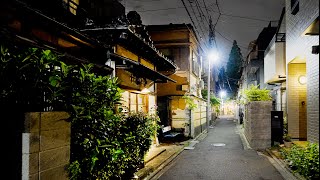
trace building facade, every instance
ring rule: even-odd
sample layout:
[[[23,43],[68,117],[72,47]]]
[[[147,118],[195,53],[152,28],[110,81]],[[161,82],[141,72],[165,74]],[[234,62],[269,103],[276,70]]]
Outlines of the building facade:
[[[241,100],[241,91],[248,88],[252,85],[257,86],[261,89],[268,88],[266,89],[270,89],[275,85],[265,82],[265,62],[266,60],[264,54],[267,49],[269,44],[272,40],[276,32],[277,28],[277,22],[271,21],[259,34],[256,40],[251,41],[248,46],[248,52],[246,57],[244,60],[241,70],[242,74],[240,79],[238,82],[239,88],[237,98]],[[240,122],[240,115],[243,114],[245,119],[247,116],[245,111],[245,107],[243,105],[239,105],[235,109],[235,117],[241,124],[243,119],[242,118]]]
[[[151,114],[156,112],[157,96],[157,83],[176,82],[167,76],[175,72],[177,66],[155,48],[144,26],[138,21],[129,20],[137,18],[125,14],[124,6],[115,0],[107,0],[101,1],[73,0],[51,1],[29,0],[17,1],[0,1],[0,40],[16,47],[36,47],[40,49],[53,51],[61,56],[61,60],[68,64],[93,64],[94,71],[102,75],[109,75],[118,78],[120,88],[124,90],[122,103],[126,112],[131,111],[136,112],[140,111]],[[27,121],[24,116],[17,118],[10,113],[3,116],[14,119],[3,123],[9,133],[7,134],[4,143],[9,147],[4,150],[8,158],[4,162],[9,162],[4,169],[12,179],[31,179],[41,172],[45,166],[38,162],[55,165],[46,171],[47,177],[53,174],[60,179],[67,179],[66,172],[63,166],[56,167],[57,159],[62,159],[64,163],[68,163],[70,158],[70,147],[66,152],[58,151],[58,155],[43,157],[38,157],[22,141],[22,137],[26,137],[31,146],[39,146],[39,139],[35,138],[23,129]],[[61,134],[51,133],[44,138],[60,141]],[[70,141],[70,133],[64,134]],[[45,111],[40,108],[34,111]],[[63,172],[62,174],[56,172]]]
[[[182,131],[185,136],[194,137],[206,130],[206,100],[202,99],[201,90],[205,87],[201,77],[203,64],[201,56],[202,51],[199,44],[198,39],[190,24],[170,24],[168,25],[152,25],[147,28],[156,47],[165,55],[171,59],[177,64],[178,68],[177,72],[169,77],[178,82],[172,83],[159,84],[157,88],[158,92],[158,109],[163,126],[172,126],[173,129]],[[195,105],[195,108],[190,109],[191,104]]]
[[[306,140],[313,142],[319,142],[319,1],[313,0],[286,0],[286,9],[285,13],[286,23],[286,67],[287,79],[286,83],[287,93],[287,107],[288,133],[295,139]]]
[[[311,142],[319,142],[319,54],[319,2],[312,0],[303,1],[293,0],[287,0],[285,9],[283,9],[277,31],[265,53],[265,82],[274,84],[272,89],[275,94],[274,99],[275,105],[274,110],[279,111],[283,111],[285,120],[287,124],[288,134],[295,140],[307,140]]]

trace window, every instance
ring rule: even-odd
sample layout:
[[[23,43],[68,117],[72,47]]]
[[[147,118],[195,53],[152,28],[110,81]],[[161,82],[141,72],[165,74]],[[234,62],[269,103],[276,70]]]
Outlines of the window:
[[[130,93],[130,97],[128,98],[130,98],[129,107],[129,111],[138,112],[142,112],[147,113],[148,111],[148,95],[132,93]]]
[[[298,13],[299,9],[299,0],[291,0],[291,14],[296,15]]]
[[[161,51],[163,55],[164,55],[171,60],[174,61],[174,51],[173,53],[174,50],[173,49],[165,48],[163,49],[159,49],[159,51]]]
[[[79,0],[63,0],[64,4],[67,10],[68,8],[70,12],[74,15],[78,14],[77,13],[77,8],[79,5]]]

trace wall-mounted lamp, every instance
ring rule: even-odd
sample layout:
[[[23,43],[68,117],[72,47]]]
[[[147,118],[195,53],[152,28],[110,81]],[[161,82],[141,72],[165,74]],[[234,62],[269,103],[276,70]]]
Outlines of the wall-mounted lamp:
[[[145,88],[141,90],[142,95],[143,94],[147,94],[151,92],[149,89]]]
[[[303,85],[306,84],[307,79],[306,76],[302,75],[300,77],[299,75],[298,82]]]

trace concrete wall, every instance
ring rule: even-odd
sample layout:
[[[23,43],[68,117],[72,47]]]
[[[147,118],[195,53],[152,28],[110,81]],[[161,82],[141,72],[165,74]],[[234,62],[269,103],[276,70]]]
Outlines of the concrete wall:
[[[272,102],[270,101],[257,101],[255,102],[251,102],[247,105],[246,106],[246,110],[245,115],[246,117],[244,121],[244,133],[251,147],[252,148],[257,150],[258,149],[264,149],[270,147],[271,147],[271,118]]]
[[[171,124],[172,128],[179,129],[185,129],[185,133],[189,134],[189,129],[190,123],[189,125],[190,117],[190,113],[187,107],[187,105],[184,99],[182,99],[182,96],[172,96],[171,99],[171,108],[170,106],[171,114]]]
[[[206,106],[206,102],[202,100],[196,100],[197,108],[196,108],[193,110],[192,111],[194,114],[193,118],[195,131],[194,135],[195,137],[201,133],[205,130],[206,130]]]
[[[177,129],[183,129],[184,131],[185,136],[188,136],[195,137],[201,133],[205,130],[206,130],[206,102],[200,99],[196,98],[193,98],[194,102],[197,106],[195,109],[191,110],[188,109],[188,105],[186,103],[185,99],[182,98],[182,96],[172,96],[171,99],[171,109],[170,107],[171,113],[170,112],[172,121],[171,124],[172,128]]]
[[[309,0],[299,1],[299,11],[296,15],[292,15],[290,9],[290,0],[286,0],[286,38],[286,58],[287,64],[294,59],[298,57],[302,57],[306,59],[307,88],[307,130],[307,139],[312,142],[319,142],[319,54],[311,54],[311,47],[314,45],[319,45],[319,35],[311,36],[303,36],[302,34],[307,28],[319,15],[319,0]]]
[[[66,121],[69,116],[66,112],[32,112],[25,114],[25,122],[24,131],[22,135],[22,179],[25,180],[64,180],[68,179],[66,168],[69,163],[70,157],[70,122]]]

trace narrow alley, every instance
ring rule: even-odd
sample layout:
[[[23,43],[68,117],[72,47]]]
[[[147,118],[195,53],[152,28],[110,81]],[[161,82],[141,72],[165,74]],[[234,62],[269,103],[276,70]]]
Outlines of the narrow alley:
[[[267,158],[262,155],[260,155],[254,150],[244,150],[239,134],[237,132],[236,124],[232,118],[224,117],[218,119],[214,128],[209,130],[208,136],[197,144],[194,150],[186,150],[179,155],[164,171],[160,178],[155,178],[162,180],[196,180],[200,179],[207,180],[229,180],[233,179],[242,180],[278,180],[283,179],[279,172],[274,168]],[[224,144],[226,146],[220,146]]]

